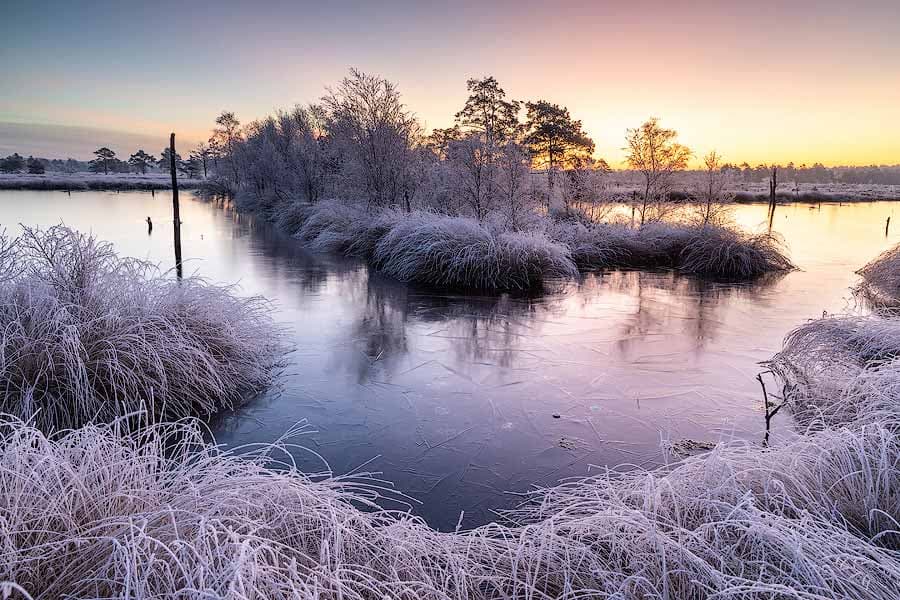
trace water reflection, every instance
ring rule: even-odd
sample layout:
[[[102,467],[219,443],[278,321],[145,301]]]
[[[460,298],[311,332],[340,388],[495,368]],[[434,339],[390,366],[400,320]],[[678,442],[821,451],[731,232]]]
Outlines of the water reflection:
[[[426,337],[447,341],[456,364],[479,363],[506,369],[527,365],[536,353],[549,351],[547,347],[535,343],[544,325],[564,320],[574,304],[581,310],[613,327],[608,336],[614,343],[614,357],[631,362],[638,351],[665,331],[676,332],[685,345],[671,350],[670,355],[686,352],[701,353],[716,337],[724,322],[721,313],[736,298],[758,305],[762,311],[770,304],[768,290],[783,278],[783,274],[744,284],[721,284],[667,272],[617,271],[587,274],[581,281],[558,285],[558,292],[535,297],[517,297],[506,294],[492,297],[442,295],[413,290],[374,274],[353,278],[347,292],[357,295],[361,311],[350,329],[347,345],[335,348],[334,361],[353,373],[360,384],[373,380],[389,380],[405,364],[400,358],[411,351],[407,327],[434,323]]]

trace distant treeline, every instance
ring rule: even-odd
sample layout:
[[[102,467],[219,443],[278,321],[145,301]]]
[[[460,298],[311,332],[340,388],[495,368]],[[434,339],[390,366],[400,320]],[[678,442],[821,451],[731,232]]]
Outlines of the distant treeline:
[[[900,185],[900,165],[843,166],[827,167],[819,163],[796,166],[792,162],[786,165],[770,164],[759,164],[751,167],[747,162],[737,165],[728,162],[722,166],[722,170],[733,175],[736,180],[748,183],[769,180],[773,167],[777,167],[780,179],[785,182],[796,183],[834,183]],[[62,159],[50,159],[42,157],[23,157],[16,153],[0,159],[0,173],[24,173],[41,174],[45,172],[70,173],[130,173],[169,172],[168,150],[164,151],[158,160],[140,150],[126,160],[121,160],[113,156],[103,159],[99,157],[91,161],[83,161],[72,158]],[[189,177],[196,177],[209,171],[210,163],[218,160],[219,155],[208,147],[201,146],[185,160],[176,154],[179,172]]]
[[[164,149],[157,158],[141,149],[130,155],[126,161],[117,157],[115,152],[107,147],[102,147],[94,152],[96,158],[90,161],[80,161],[72,158],[62,159],[51,159],[29,156],[27,159],[16,153],[0,159],[0,173],[17,173],[42,174],[46,172],[71,173],[134,173],[145,174],[149,172],[169,172],[171,163],[168,148]],[[187,159],[183,159],[177,152],[175,156],[176,167],[178,171],[189,178],[206,177],[211,164],[218,159],[217,153],[204,144],[191,151]]]
[[[786,165],[766,164],[760,164],[752,167],[745,162],[739,165],[729,164],[723,165],[722,170],[732,172],[736,179],[746,182],[757,182],[770,179],[773,168],[777,168],[779,179],[784,182],[797,183],[832,183],[900,185],[900,165],[845,166],[827,167],[819,163],[814,163],[811,167],[804,164],[797,166],[791,162]]]

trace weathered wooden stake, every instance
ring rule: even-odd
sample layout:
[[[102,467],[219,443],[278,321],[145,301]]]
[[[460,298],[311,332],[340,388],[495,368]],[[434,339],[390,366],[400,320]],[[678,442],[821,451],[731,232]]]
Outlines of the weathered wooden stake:
[[[777,198],[776,200],[777,177],[777,167],[773,167],[772,176],[769,183],[770,190],[769,209],[769,232],[771,233],[773,224]]]
[[[175,142],[175,133],[171,133],[170,140],[170,167],[172,184],[173,204],[174,242],[176,269],[177,278],[183,277],[180,226],[180,215],[178,194],[177,173]]]
[[[633,190],[632,195],[631,218],[631,227],[633,228],[635,223],[635,219],[636,201],[637,192]]]
[[[888,237],[891,218],[892,217],[888,216],[886,221],[885,230],[885,237]]]

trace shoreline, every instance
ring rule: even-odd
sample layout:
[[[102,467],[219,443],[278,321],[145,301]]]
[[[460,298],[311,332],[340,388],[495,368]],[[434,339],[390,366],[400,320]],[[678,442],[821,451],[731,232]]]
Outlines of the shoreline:
[[[0,179],[0,191],[60,191],[64,192],[85,191],[152,191],[172,189],[171,180],[169,174],[151,174],[147,175],[127,174],[78,174],[72,175],[54,174],[40,175],[18,174],[1,174]],[[213,184],[209,180],[199,179],[183,179],[179,177],[178,181],[179,189],[192,190],[205,188]]]
[[[22,173],[10,174],[0,173],[0,191],[151,191],[172,189],[170,177],[167,173],[136,174],[132,173],[97,174],[93,173],[58,173],[53,172],[39,175]],[[830,184],[827,190],[809,189],[778,191],[776,196],[778,204],[835,203],[900,201],[900,186],[882,185]],[[743,185],[729,190],[735,204],[769,203],[769,193]],[[214,178],[189,179],[178,176],[179,189],[208,189],[215,192],[222,191]],[[618,185],[607,190],[615,200],[627,205],[630,201],[633,190]],[[676,192],[678,198],[673,199],[673,204],[685,203],[682,192]]]

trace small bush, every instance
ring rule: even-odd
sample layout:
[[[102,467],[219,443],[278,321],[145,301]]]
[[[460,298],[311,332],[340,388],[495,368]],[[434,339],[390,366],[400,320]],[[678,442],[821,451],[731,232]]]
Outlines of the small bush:
[[[502,233],[495,234],[472,219],[457,217],[448,217],[422,213],[410,217],[396,224],[376,245],[373,260],[376,268],[397,279],[441,287],[458,288],[524,290],[534,288],[548,279],[577,276],[577,270],[567,249],[551,241],[541,234]]]
[[[857,272],[863,279],[855,290],[859,295],[865,298],[875,306],[881,308],[895,308],[900,307],[900,244],[884,252]]]
[[[788,271],[795,268],[784,253],[781,241],[772,234],[759,234],[747,235],[727,228],[706,226],[700,229],[681,250],[678,260],[678,267],[680,271],[691,274],[716,278],[739,280],[753,279],[769,273]]]
[[[768,273],[787,271],[794,268],[784,253],[780,240],[768,234],[749,235],[726,227],[657,222],[634,228],[619,224],[586,224],[571,221],[561,222],[556,221],[548,230],[553,239],[568,246],[575,261],[581,269],[626,268],[674,268],[685,273],[718,279],[741,280],[753,279]]]
[[[368,217],[363,210],[352,206],[334,203],[317,204],[309,214],[295,236],[314,251],[344,253],[353,241],[355,236],[365,227]]]
[[[110,245],[62,226],[45,230],[25,229],[21,239],[1,245],[13,254],[3,254],[0,288],[0,388],[0,411],[33,421],[43,430],[77,427],[89,422],[105,422],[144,409],[152,419],[172,420],[192,415],[207,415],[236,405],[270,384],[284,350],[279,331],[270,320],[268,304],[260,297],[239,298],[231,288],[215,286],[193,276],[182,280],[167,276],[148,263],[117,256]]]

